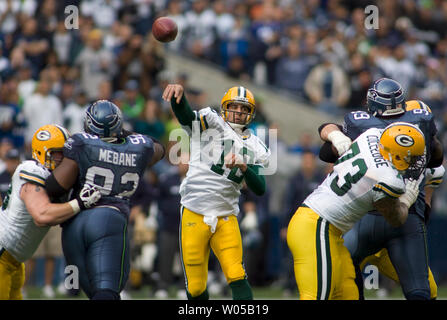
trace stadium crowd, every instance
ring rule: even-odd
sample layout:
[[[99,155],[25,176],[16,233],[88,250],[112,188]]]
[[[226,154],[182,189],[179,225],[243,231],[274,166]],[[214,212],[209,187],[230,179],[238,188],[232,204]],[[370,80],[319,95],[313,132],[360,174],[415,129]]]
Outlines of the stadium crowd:
[[[193,108],[204,107],[206,93],[189,82],[187,74],[175,74],[165,69],[165,49],[207,61],[223,70],[236,81],[242,79],[283,90],[287,94],[325,112],[340,115],[348,111],[365,108],[367,90],[375,79],[385,76],[398,80],[407,92],[407,99],[420,99],[430,106],[436,117],[441,139],[446,134],[447,112],[447,2],[440,0],[361,1],[345,0],[225,0],[64,0],[0,0],[0,171],[6,180],[10,161],[18,158],[17,154],[9,151],[17,149],[23,157],[29,157],[31,139],[35,130],[45,124],[52,123],[64,125],[71,133],[82,132],[82,117],[87,104],[98,99],[110,99],[120,107],[126,120],[126,128],[160,139],[170,148],[169,133],[180,126],[161,96],[166,83],[182,83]],[[285,237],[287,222],[302,199],[322,181],[327,168],[316,157],[318,146],[311,145],[308,137],[304,136],[296,146],[278,145],[278,157],[286,161],[276,176],[268,177],[268,193],[262,197],[256,197],[247,190],[241,196],[241,208],[255,208],[258,214],[258,228],[242,230],[247,259],[247,272],[252,285],[264,285],[279,279],[285,288],[293,290],[294,282]],[[134,197],[132,214],[134,255],[130,286],[139,287],[145,280],[155,283],[159,297],[165,297],[170,284],[175,282],[172,274],[165,274],[176,262],[179,199],[178,186],[186,171],[184,167],[172,165],[167,158],[150,171]],[[155,40],[150,33],[152,22],[160,15],[172,17],[178,24],[179,34],[176,40],[165,45]],[[379,9],[379,29],[365,29],[365,7],[374,3]],[[67,29],[65,8],[71,4],[79,8],[78,28]],[[274,125],[259,110],[253,125]],[[218,292],[220,280],[218,270],[209,276]],[[446,207],[443,198],[435,201],[435,212]],[[183,287],[180,271],[178,286]],[[148,271],[150,276],[147,280],[144,271]],[[3,179],[0,187],[8,185]]]

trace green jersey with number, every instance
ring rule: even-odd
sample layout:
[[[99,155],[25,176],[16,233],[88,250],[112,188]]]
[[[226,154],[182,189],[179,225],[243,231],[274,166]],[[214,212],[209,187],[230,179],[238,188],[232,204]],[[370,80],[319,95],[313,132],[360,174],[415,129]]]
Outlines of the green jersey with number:
[[[238,215],[239,211],[239,201],[240,191],[244,177],[242,171],[236,167],[232,169],[226,167],[224,159],[231,152],[245,159],[244,163],[266,167],[271,152],[258,137],[251,133],[246,136],[239,134],[216,112],[208,107],[195,112],[196,119],[193,123],[190,142],[191,150],[188,172],[180,187],[181,204],[190,210],[205,216],[217,216]],[[248,133],[247,129],[244,133]]]
[[[372,128],[366,131],[355,140],[348,151],[335,162],[333,170],[324,181],[303,203],[309,207],[344,233],[351,229],[356,222],[365,214],[373,209],[373,203],[384,197],[397,198],[405,192],[405,184],[402,177],[392,163],[383,158],[378,150],[379,140],[383,129]]]

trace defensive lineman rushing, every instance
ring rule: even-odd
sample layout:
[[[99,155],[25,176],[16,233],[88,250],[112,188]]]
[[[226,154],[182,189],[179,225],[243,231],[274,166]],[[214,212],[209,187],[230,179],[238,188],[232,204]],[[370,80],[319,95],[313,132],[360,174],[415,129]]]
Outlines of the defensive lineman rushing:
[[[407,170],[424,170],[412,165],[424,158],[425,143],[423,134],[417,127],[406,123],[395,123],[383,130],[374,128],[368,130],[357,138],[346,153],[336,161],[333,170],[319,187],[305,200],[303,205],[296,211],[289,224],[287,238],[288,245],[293,255],[295,275],[301,299],[358,299],[358,290],[354,280],[355,276],[354,268],[349,252],[343,243],[342,235],[351,229],[358,220],[369,211],[377,209],[391,226],[401,226],[407,219],[408,209],[414,202],[418,194],[418,180],[412,180],[405,185],[402,174]]]
[[[90,185],[85,185],[77,199],[66,203],[52,204],[45,190],[45,181],[53,169],[59,165],[62,159],[62,148],[69,134],[65,128],[55,125],[46,125],[37,130],[32,139],[32,160],[25,161],[20,164],[13,175],[8,193],[4,200],[0,214],[0,300],[11,299],[22,299],[21,290],[25,279],[24,266],[23,262],[31,258],[43,238],[48,231],[51,225],[56,225],[75,215],[83,208],[89,207],[101,197],[99,191]]]
[[[72,186],[76,191],[81,183],[86,182],[97,186],[103,196],[94,208],[82,211],[74,218],[63,223],[62,244],[67,263],[78,267],[81,287],[90,299],[101,300],[119,300],[121,291],[125,285],[128,277],[130,266],[129,243],[127,228],[130,205],[129,199],[135,191],[146,168],[160,160],[164,154],[164,147],[158,142],[144,135],[129,133],[122,130],[123,121],[120,109],[108,100],[97,100],[86,111],[84,126],[85,133],[74,134],[66,143],[63,150],[65,156],[63,161],[47,180],[48,193],[54,195],[65,194]]]
[[[252,299],[252,294],[242,262],[242,242],[237,217],[239,210],[238,201],[243,180],[254,193],[261,195],[265,192],[265,181],[261,171],[268,163],[270,152],[260,139],[244,128],[255,116],[255,102],[252,93],[244,87],[233,87],[223,96],[220,114],[208,107],[197,111],[192,111],[188,104],[181,85],[171,84],[164,90],[163,97],[166,101],[170,101],[174,112],[180,123],[191,130],[191,153],[188,172],[180,187],[181,199],[181,215],[180,246],[188,299],[208,299],[207,283],[208,261],[211,247],[219,261],[223,272],[232,291],[233,299]],[[253,221],[257,218],[251,215],[248,219]],[[214,151],[209,154],[205,151]]]

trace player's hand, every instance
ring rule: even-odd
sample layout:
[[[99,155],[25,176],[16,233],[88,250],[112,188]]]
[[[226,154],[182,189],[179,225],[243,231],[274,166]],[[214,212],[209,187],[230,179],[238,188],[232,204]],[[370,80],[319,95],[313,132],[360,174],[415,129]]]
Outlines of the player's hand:
[[[235,167],[238,167],[243,172],[245,172],[247,168],[247,165],[243,162],[243,158],[235,154],[230,152],[224,159],[224,162],[227,168],[232,169]]]
[[[336,130],[331,132],[328,135],[328,140],[332,142],[332,144],[336,149],[338,153],[339,157],[340,156],[346,152],[350,147],[352,143],[351,139],[341,132],[341,131]]]
[[[166,101],[170,102],[172,98],[172,97],[176,98],[176,103],[179,104],[183,95],[184,91],[184,89],[181,85],[177,84],[168,84],[165,89],[162,95],[162,98]]]
[[[419,179],[417,180],[411,180],[407,183],[406,184],[406,190],[404,194],[399,197],[399,200],[409,208],[411,207],[416,200],[419,192],[419,185],[421,181]]]
[[[258,221],[256,212],[247,212],[245,216],[242,220],[240,224],[242,230],[247,231],[251,231],[257,228],[258,226]]]
[[[101,199],[101,194],[99,190],[96,186],[85,183],[79,194],[76,198],[77,201],[81,210],[84,210],[89,208]]]

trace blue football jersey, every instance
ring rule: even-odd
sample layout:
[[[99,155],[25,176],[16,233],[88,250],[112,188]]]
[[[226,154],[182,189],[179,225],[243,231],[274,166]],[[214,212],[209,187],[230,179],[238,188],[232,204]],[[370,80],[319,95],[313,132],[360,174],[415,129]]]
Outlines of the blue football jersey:
[[[69,138],[65,144],[63,150],[64,156],[78,162],[79,172],[78,179],[74,188],[75,195],[86,182],[95,185],[100,189],[102,197],[96,206],[109,205],[116,207],[122,212],[128,215],[130,211],[130,204],[129,199],[138,187],[139,182],[143,177],[146,168],[154,153],[154,143],[149,137],[139,134],[131,135],[122,139],[120,143],[109,143],[101,140],[99,137],[85,133],[78,133]]]
[[[345,115],[343,129],[344,134],[353,140],[357,138],[361,134],[370,128],[383,128],[395,122],[407,122],[418,126],[425,136],[427,155],[427,164],[430,160],[431,156],[430,152],[434,137],[437,133],[437,129],[434,120],[433,114],[425,109],[412,109],[414,110],[406,111],[404,114],[392,117],[375,117],[364,111],[357,111],[351,112]],[[425,193],[423,187],[424,183],[421,183],[420,190],[417,201],[410,209],[410,213],[415,213],[415,212],[423,217],[425,206]]]

